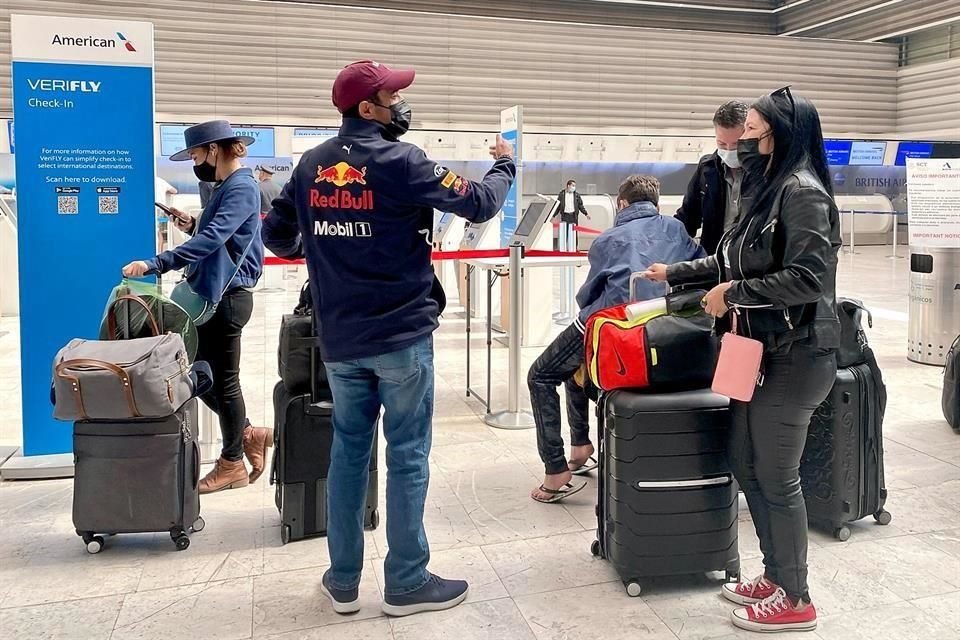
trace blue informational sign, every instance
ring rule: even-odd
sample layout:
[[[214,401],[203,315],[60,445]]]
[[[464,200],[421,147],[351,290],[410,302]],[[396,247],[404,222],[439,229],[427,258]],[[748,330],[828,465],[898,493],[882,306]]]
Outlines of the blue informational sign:
[[[828,164],[832,166],[844,166],[849,164],[853,145],[852,141],[848,140],[824,140],[824,147],[827,157]]]
[[[926,159],[932,157],[933,147],[933,143],[927,142],[900,142],[898,148],[894,166],[906,166],[906,158],[915,158]]]
[[[25,456],[71,452],[72,438],[71,425],[53,421],[50,393],[53,360],[58,350],[74,338],[97,339],[107,296],[121,278],[121,267],[132,260],[150,258],[155,254],[154,187],[153,30],[149,23],[40,16],[12,15],[13,90],[17,137],[16,169],[18,194],[19,269],[23,448]]]
[[[12,155],[15,153],[14,127],[14,120],[7,120],[8,131],[9,151]]]
[[[521,214],[522,200],[522,162],[521,158],[522,148],[522,107],[515,106],[501,111],[501,127],[500,134],[504,140],[512,145],[514,157],[518,167],[516,177],[508,192],[502,210],[500,247],[507,247],[516,227]]]
[[[235,126],[234,133],[239,136],[248,136],[254,138],[254,143],[248,147],[248,157],[261,158],[270,158],[275,157],[275,130],[271,127],[247,127]],[[169,157],[183,149],[185,144],[184,137],[184,132],[190,125],[160,125],[161,157]]]

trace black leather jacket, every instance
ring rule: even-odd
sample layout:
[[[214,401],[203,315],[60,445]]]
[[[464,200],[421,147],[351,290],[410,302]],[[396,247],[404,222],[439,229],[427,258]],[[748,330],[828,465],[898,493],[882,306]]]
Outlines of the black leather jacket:
[[[746,211],[736,226],[723,236],[717,255],[696,261],[673,264],[667,270],[668,281],[672,284],[734,282],[725,295],[727,304],[738,317],[738,332],[763,341],[769,350],[800,340],[821,348],[836,348],[839,344],[840,328],[836,310],[836,270],[841,239],[837,207],[813,172],[803,168],[786,180],[767,211],[749,211],[750,198],[742,198],[742,211]],[[729,315],[717,323],[717,330],[727,330],[730,324]]]

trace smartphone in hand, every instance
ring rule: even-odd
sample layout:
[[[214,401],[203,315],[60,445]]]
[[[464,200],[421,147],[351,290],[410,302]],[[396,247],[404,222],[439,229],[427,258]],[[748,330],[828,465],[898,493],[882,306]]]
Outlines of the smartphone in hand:
[[[192,220],[189,216],[185,217],[175,210],[159,202],[155,202],[155,205],[169,216],[175,218],[184,224],[188,224],[192,222]]]

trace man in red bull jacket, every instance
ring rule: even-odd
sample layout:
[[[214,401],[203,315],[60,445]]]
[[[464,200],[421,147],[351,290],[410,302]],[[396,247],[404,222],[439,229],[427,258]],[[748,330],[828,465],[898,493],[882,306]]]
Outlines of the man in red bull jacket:
[[[484,222],[499,213],[516,171],[511,146],[499,138],[490,151],[496,162],[481,182],[471,182],[427,158],[421,149],[397,140],[411,125],[411,109],[398,93],[414,82],[414,71],[394,71],[384,65],[366,61],[351,64],[340,72],[333,86],[333,103],[344,116],[338,136],[305,153],[263,224],[264,244],[280,257],[306,257],[322,360],[326,365],[334,402],[334,436],[327,487],[330,566],[320,585],[340,614],[359,611],[358,590],[364,558],[362,526],[371,451],[380,408],[386,408],[383,427],[387,451],[387,537],[389,552],[385,561],[384,613],[396,616],[454,607],[466,598],[467,582],[442,579],[428,572],[429,550],[422,521],[428,485],[434,395],[433,334],[444,300],[430,264],[433,208],[458,214],[472,222]]]

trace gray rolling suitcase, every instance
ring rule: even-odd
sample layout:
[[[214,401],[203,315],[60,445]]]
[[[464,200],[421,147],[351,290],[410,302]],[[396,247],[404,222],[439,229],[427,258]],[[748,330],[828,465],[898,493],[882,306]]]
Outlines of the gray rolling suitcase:
[[[79,421],[75,423],[73,440],[75,465],[73,508],[73,520],[77,534],[82,537],[89,553],[98,553],[104,546],[103,534],[169,532],[178,550],[186,550],[190,543],[189,534],[201,531],[205,525],[200,513],[198,486],[200,470],[196,399],[192,399],[170,417],[151,419]]]

